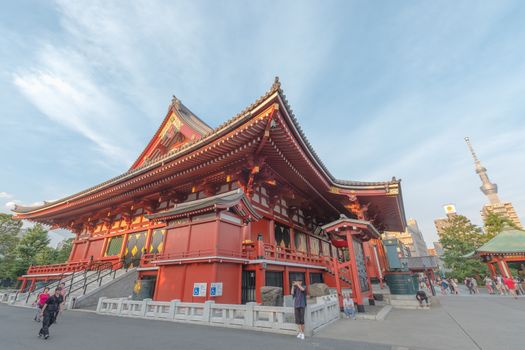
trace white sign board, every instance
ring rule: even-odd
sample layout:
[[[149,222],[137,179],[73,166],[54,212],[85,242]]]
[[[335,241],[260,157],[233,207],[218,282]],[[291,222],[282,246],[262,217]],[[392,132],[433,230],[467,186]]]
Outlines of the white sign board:
[[[207,283],[194,283],[193,292],[193,296],[196,297],[205,297],[206,295],[207,287]]]
[[[221,282],[214,282],[216,283],[211,283],[210,292],[210,296],[222,296],[223,283]]]

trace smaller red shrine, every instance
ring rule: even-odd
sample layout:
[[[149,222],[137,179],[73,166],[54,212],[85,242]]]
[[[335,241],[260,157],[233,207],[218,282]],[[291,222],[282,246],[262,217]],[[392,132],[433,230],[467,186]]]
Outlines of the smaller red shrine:
[[[74,247],[67,263],[53,266],[32,266],[22,278],[22,290],[32,289],[40,281],[49,280],[68,272],[86,269],[94,261],[117,261],[116,267],[137,267],[140,279],[154,279],[153,299],[203,302],[210,299],[220,303],[261,302],[261,287],[266,286],[281,286],[285,295],[290,293],[290,281],[300,278],[308,285],[321,281],[336,289],[352,288],[354,299],[361,309],[366,297],[373,304],[371,280],[382,279],[387,267],[379,233],[385,230],[402,232],[406,226],[400,184],[395,178],[385,182],[364,182],[339,180],[330,174],[304,135],[277,81],[267,93],[230,120],[213,129],[196,116],[175,97],[161,125],[145,149],[127,172],[79,193],[35,207],[16,206],[17,217],[48,225],[52,228],[65,228],[75,233]],[[210,296],[210,286],[217,283],[222,285],[222,295]],[[204,293],[194,296],[194,286],[203,287]]]

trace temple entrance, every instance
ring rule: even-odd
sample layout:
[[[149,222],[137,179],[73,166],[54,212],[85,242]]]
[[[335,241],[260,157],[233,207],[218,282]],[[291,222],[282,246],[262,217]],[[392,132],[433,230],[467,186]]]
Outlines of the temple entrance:
[[[317,273],[311,272],[310,275],[310,284],[319,283],[323,283],[323,278],[322,273]]]
[[[266,278],[265,285],[268,286],[278,287],[282,288],[282,293],[284,294],[283,276],[283,272],[279,271],[266,271]]]
[[[129,234],[124,256],[124,265],[127,269],[127,267],[138,267],[139,263],[145,248],[146,240],[146,231],[142,231],[144,232],[140,232]]]
[[[241,304],[245,304],[248,302],[255,302],[256,300],[256,272],[254,271],[242,271],[242,289]]]

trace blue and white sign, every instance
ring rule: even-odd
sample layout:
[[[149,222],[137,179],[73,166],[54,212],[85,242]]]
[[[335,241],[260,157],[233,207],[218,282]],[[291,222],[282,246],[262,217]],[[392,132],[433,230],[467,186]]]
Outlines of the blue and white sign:
[[[194,283],[193,292],[193,296],[196,297],[205,297],[206,295],[207,287],[207,283]]]
[[[223,283],[221,282],[214,282],[216,283],[211,283],[210,292],[210,296],[222,296]]]

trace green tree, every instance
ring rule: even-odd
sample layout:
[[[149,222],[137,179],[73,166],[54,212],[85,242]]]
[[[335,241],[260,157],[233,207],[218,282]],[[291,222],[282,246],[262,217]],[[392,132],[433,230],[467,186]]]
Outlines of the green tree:
[[[37,224],[31,228],[29,228],[24,236],[20,241],[16,247],[16,262],[13,271],[12,271],[15,276],[19,276],[25,273],[30,265],[41,265],[42,263],[46,264],[45,258],[49,256],[48,245],[50,241],[47,230],[40,224]]]
[[[504,227],[510,227],[516,229],[520,229],[510,219],[495,213],[489,213],[485,220],[484,231],[491,239],[502,231]]]
[[[68,259],[70,255],[72,248],[73,244],[73,238],[69,238],[64,241],[62,246],[58,249],[56,249],[55,263],[65,263]]]
[[[480,228],[472,224],[469,219],[461,215],[456,215],[452,217],[440,236],[440,241],[444,249],[444,254],[443,259],[446,267],[452,270],[451,276],[461,280],[468,276],[473,276],[482,274],[486,274],[486,266],[478,259],[468,259],[463,257],[485,243],[490,239],[489,235],[483,233]]]
[[[19,241],[18,236],[22,227],[22,222],[12,218],[12,215],[4,214],[0,213],[0,283],[8,285],[17,277],[11,273],[13,269],[16,261],[16,247]]]

